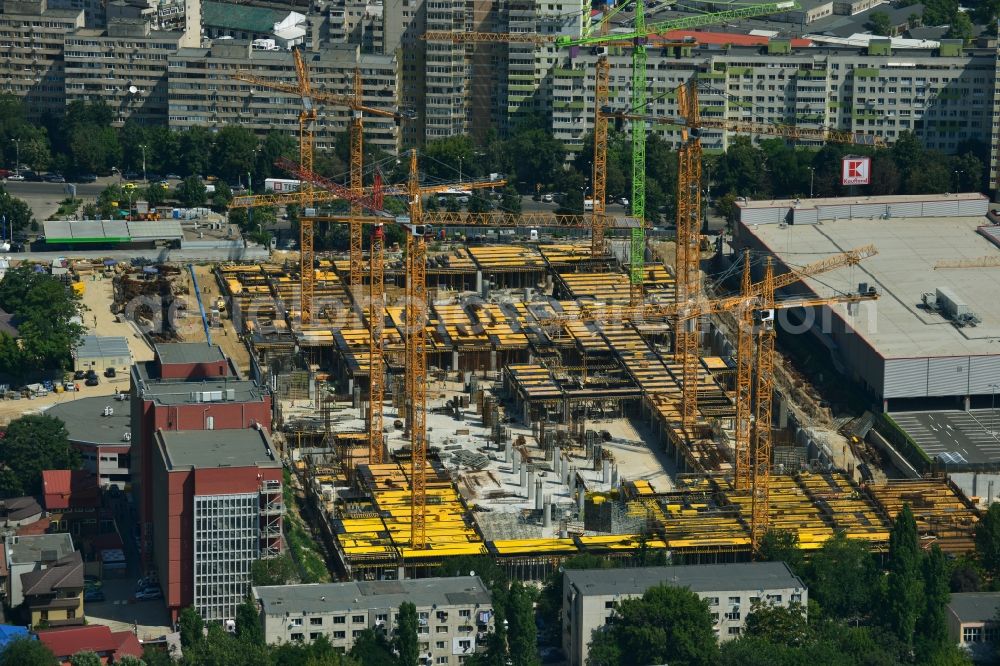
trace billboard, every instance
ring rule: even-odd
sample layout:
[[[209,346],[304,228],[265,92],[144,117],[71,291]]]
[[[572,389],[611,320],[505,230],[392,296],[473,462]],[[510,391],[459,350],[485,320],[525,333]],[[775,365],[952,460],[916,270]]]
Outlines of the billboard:
[[[842,185],[866,185],[870,184],[870,165],[871,161],[869,157],[844,157],[842,165]]]

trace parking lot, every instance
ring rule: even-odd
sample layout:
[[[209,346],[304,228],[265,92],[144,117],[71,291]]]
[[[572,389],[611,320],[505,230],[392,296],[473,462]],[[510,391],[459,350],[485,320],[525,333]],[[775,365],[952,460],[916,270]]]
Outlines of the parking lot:
[[[894,421],[910,435],[931,459],[943,453],[958,453],[969,463],[983,463],[1000,462],[1000,410],[984,409],[976,409],[968,411],[957,410],[906,412],[890,414]]]

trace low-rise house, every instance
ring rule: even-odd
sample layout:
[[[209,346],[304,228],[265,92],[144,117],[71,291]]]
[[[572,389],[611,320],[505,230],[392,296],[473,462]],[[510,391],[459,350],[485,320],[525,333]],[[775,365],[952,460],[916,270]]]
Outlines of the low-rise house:
[[[75,551],[53,563],[47,568],[21,574],[21,584],[25,605],[30,615],[32,627],[48,626],[53,627],[78,625],[84,622],[83,592],[84,588],[84,565],[79,551]]]
[[[997,617],[1000,612],[1000,592],[975,592],[973,593],[952,593],[947,609],[947,620],[949,637],[961,647],[968,651],[974,662],[982,663],[995,663],[997,651],[997,640],[1000,636],[1000,622]]]
[[[22,574],[46,569],[75,551],[72,538],[69,534],[45,534],[30,536],[7,536],[4,543],[4,560],[6,564],[7,579],[4,587],[9,607],[18,607],[24,600],[22,584]]]
[[[142,646],[134,634],[130,631],[112,632],[109,627],[101,625],[90,625],[88,626],[59,628],[39,631],[37,633],[38,640],[50,649],[63,666],[69,666],[71,657],[80,652],[94,652],[101,660],[102,664],[115,664],[126,655],[142,658]]]

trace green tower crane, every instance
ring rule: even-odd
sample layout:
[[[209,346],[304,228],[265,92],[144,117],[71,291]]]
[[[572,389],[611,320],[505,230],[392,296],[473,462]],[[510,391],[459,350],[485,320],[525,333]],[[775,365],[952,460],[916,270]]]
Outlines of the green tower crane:
[[[643,0],[635,0],[635,28],[627,33],[618,32],[574,38],[566,36],[557,38],[556,43],[560,47],[583,46],[598,46],[602,44],[631,40],[633,45],[632,52],[632,83],[631,114],[641,114],[646,112],[646,70],[647,56],[646,45],[649,35],[662,33],[672,30],[687,29],[723,23],[731,20],[756,17],[800,8],[795,0],[751,4],[724,11],[693,15],[646,24]],[[631,196],[632,216],[645,222],[645,180],[646,120],[634,117],[630,122],[632,153],[632,191]],[[631,244],[630,275],[631,301],[636,304],[641,301],[644,276],[645,231],[643,223],[632,229]],[[603,20],[608,21],[615,12],[611,12]]]

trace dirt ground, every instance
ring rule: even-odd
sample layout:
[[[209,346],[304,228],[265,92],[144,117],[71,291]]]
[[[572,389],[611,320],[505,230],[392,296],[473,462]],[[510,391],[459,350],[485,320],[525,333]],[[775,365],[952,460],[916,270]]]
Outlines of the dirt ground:
[[[111,310],[113,295],[112,280],[103,278],[98,273],[93,279],[84,278],[85,290],[81,301],[85,307],[84,324],[90,333],[105,336],[124,336],[128,341],[132,356],[135,361],[153,360],[153,350],[133,325],[122,318],[118,322]]]
[[[189,297],[187,310],[179,311],[176,325],[178,333],[184,342],[205,342],[205,332],[191,282],[190,274],[186,269],[182,274],[181,282],[188,288]],[[220,345],[224,353],[235,362],[242,372],[250,371],[250,358],[248,349],[240,339],[231,321],[223,316],[221,328],[213,328],[211,333],[213,343]],[[211,305],[220,295],[220,290],[210,265],[196,266],[195,270],[206,311],[210,311]]]

